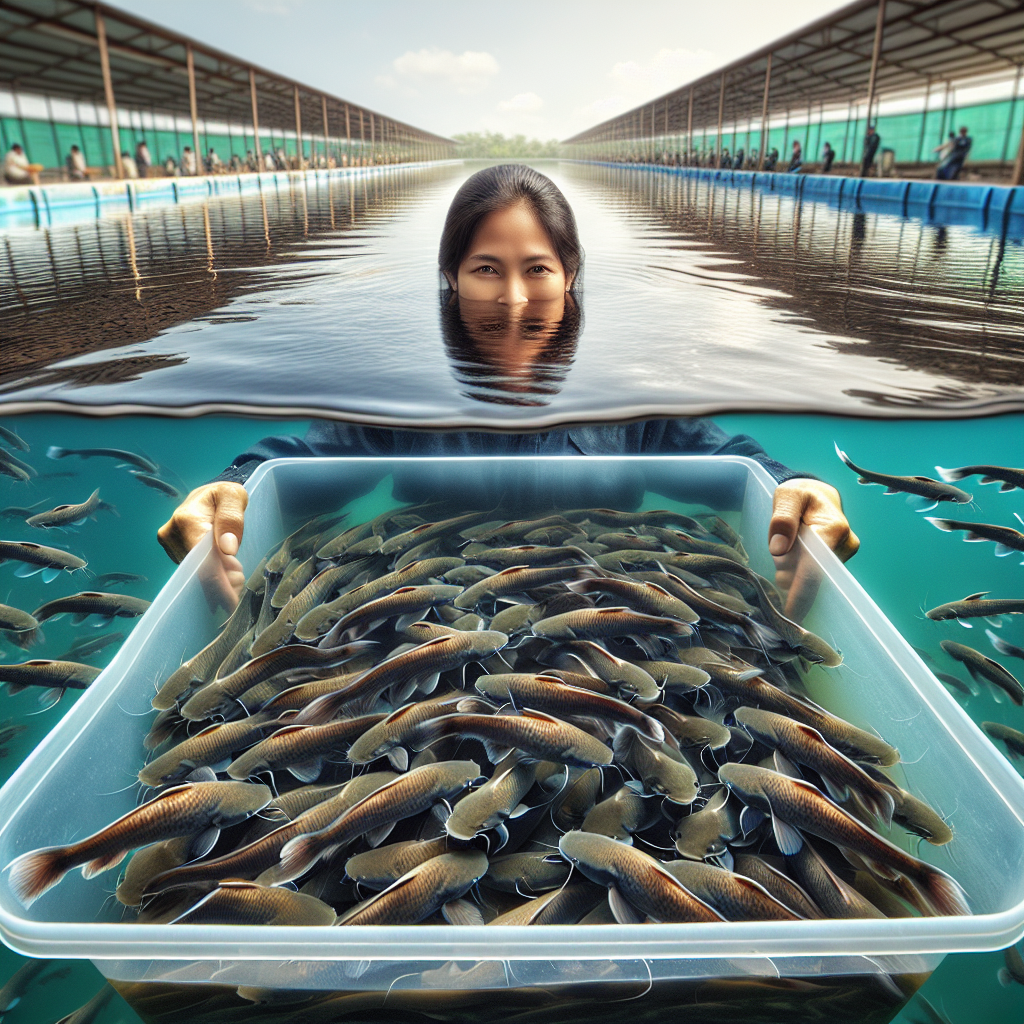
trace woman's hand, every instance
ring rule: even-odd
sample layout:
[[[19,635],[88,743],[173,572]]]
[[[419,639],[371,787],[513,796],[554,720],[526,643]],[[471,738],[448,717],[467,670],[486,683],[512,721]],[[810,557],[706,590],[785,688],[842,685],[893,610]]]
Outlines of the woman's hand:
[[[845,562],[857,552],[860,544],[843,512],[840,495],[834,487],[816,480],[796,478],[777,485],[773,500],[773,512],[769,527],[769,550],[776,562],[776,583],[788,592],[786,615],[799,620],[813,601],[821,577],[812,558],[801,557],[794,545],[801,524],[807,525]]]
[[[169,519],[158,531],[158,540],[173,561],[180,562],[190,550],[213,530],[213,543],[210,555],[204,562],[199,574],[211,605],[221,604],[230,609],[236,605],[245,581],[245,575],[241,564],[236,557],[244,530],[244,514],[249,496],[241,484],[218,482],[201,486],[190,493]]]

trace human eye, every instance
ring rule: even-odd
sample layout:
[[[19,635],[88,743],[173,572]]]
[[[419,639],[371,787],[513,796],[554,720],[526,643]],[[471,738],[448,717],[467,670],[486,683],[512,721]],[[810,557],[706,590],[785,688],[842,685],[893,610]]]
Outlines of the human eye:
[[[492,266],[484,264],[476,268],[473,272],[482,276],[496,275],[496,271]]]
[[[534,276],[544,276],[552,273],[550,268],[542,264],[538,264],[531,267],[528,272]]]

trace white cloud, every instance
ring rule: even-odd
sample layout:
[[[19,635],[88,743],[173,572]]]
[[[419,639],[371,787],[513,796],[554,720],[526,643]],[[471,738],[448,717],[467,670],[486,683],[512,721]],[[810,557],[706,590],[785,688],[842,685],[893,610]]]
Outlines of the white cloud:
[[[604,120],[681,86],[713,70],[722,64],[722,58],[717,53],[707,50],[691,50],[684,48],[662,48],[644,60],[617,61],[606,76],[613,91],[596,98],[575,113],[587,124]]]
[[[500,112],[519,113],[535,113],[544,107],[545,103],[543,99],[534,92],[527,92],[515,95],[511,99],[500,101],[496,107]]]
[[[377,81],[381,84],[393,87],[402,85],[437,86],[463,94],[470,94],[485,88],[500,71],[497,60],[490,53],[468,50],[459,55],[435,47],[406,52],[392,62],[393,75],[378,76]]]
[[[303,5],[304,0],[243,0],[245,6],[261,14],[271,14],[281,16],[287,16],[292,14]]]

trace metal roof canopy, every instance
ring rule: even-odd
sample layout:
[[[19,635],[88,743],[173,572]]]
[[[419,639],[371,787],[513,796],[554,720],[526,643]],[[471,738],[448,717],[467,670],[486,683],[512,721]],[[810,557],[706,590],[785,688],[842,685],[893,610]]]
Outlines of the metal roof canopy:
[[[105,27],[111,84],[117,107],[190,118],[191,114],[188,60],[191,49],[198,112],[206,120],[251,124],[253,120],[253,84],[258,96],[259,127],[295,132],[298,112],[303,134],[325,135],[324,112],[332,139],[346,137],[346,113],[352,140],[411,141],[454,145],[451,140],[417,128],[273,72],[105,4],[73,0],[0,0],[0,84],[18,91],[109,106],[103,78],[98,21]]]
[[[1024,4],[1018,0],[858,0],[748,56],[566,140],[568,144],[668,134],[761,120],[768,80],[767,117],[772,118],[785,111],[801,111],[856,102],[876,101],[878,96],[925,91],[932,83],[960,81],[1001,70],[1013,75],[1024,63]],[[877,62],[873,59],[879,24]],[[689,111],[692,95],[692,122]]]

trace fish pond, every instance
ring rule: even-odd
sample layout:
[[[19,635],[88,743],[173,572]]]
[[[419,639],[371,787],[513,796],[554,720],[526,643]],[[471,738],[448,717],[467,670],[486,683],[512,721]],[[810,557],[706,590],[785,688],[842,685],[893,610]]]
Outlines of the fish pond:
[[[971,227],[833,207],[758,190],[727,188],[656,172],[554,163],[537,165],[563,188],[578,217],[586,254],[580,322],[526,359],[452,335],[440,304],[435,249],[449,198],[473,167],[450,166],[145,213],[2,237],[10,269],[0,279],[0,330],[6,358],[0,376],[0,425],[17,432],[30,450],[9,449],[35,472],[26,482],[0,475],[0,538],[53,544],[87,559],[91,573],[144,576],[103,587],[152,600],[175,569],[155,539],[180,495],[216,476],[239,453],[268,435],[303,435],[314,415],[405,427],[521,429],[657,415],[711,414],[726,433],[751,435],[779,462],[837,485],[862,547],[848,568],[931,668],[961,680],[953,695],[973,719],[1024,728],[1024,713],[988,685],[978,686],[939,646],[944,639],[972,645],[1020,677],[1023,663],[995,651],[986,632],[1024,646],[1024,615],[974,621],[974,629],[927,619],[925,610],[984,590],[1001,597],[1021,597],[1021,557],[995,557],[993,546],[934,529],[929,514],[1017,527],[1024,494],[966,480],[975,502],[920,514],[900,496],[860,484],[834,453],[836,443],[859,465],[889,474],[937,476],[935,466],[1024,465],[1024,417],[1021,408],[1024,259],[1019,241]],[[950,1021],[1017,1021],[1024,1010],[1024,986],[999,983],[1003,953],[948,956],[896,1020],[933,1021],[922,998]],[[55,1020],[94,996],[103,979],[83,961],[61,961],[14,985],[24,991],[4,1021]],[[9,775],[76,700],[69,689],[52,708],[31,689],[4,697],[1,773]],[[72,575],[16,577],[11,563],[0,566],[0,601],[28,610],[93,585]],[[137,619],[117,619],[99,629],[64,618],[46,623],[29,657],[57,658],[84,641],[131,631]],[[72,533],[56,535],[28,527],[23,514],[85,500],[96,488],[109,505]],[[129,449],[156,463],[160,489],[111,458],[46,458],[49,447]],[[935,806],[953,831],[971,828],[970,806]],[[134,1021],[133,1011],[115,995],[95,1019]],[[116,640],[74,659],[102,668],[120,647]],[[25,960],[6,950],[0,956],[3,979],[24,968]],[[955,841],[931,860],[955,872]],[[27,654],[1,639],[4,664],[24,660]],[[884,1005],[863,1008],[870,1019],[884,1019]],[[152,1019],[160,1007],[138,1005]]]

